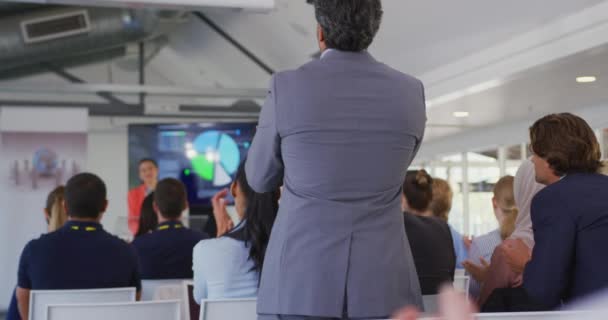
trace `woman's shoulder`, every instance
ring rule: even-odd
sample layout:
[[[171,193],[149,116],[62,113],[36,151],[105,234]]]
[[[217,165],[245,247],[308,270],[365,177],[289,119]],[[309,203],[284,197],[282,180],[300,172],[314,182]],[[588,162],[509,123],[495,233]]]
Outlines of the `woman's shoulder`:
[[[473,238],[472,242],[475,243],[481,243],[501,241],[500,235],[500,231],[498,228],[487,233]]]
[[[194,254],[206,254],[217,253],[219,254],[226,253],[238,250],[242,250],[246,249],[244,242],[227,237],[221,237],[217,238],[201,240],[194,248]]]
[[[470,251],[479,255],[485,255],[493,253],[495,247],[499,245],[502,241],[500,234],[500,229],[496,229],[483,235],[474,237],[471,244],[471,249]]]

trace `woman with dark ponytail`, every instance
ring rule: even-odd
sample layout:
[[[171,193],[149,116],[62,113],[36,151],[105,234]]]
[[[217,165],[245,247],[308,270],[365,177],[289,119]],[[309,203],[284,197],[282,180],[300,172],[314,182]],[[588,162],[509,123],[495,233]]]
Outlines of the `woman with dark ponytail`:
[[[203,240],[194,248],[193,259],[194,281],[194,295],[197,303],[203,299],[236,298],[256,297],[265,254],[271,232],[278,210],[279,190],[266,193],[255,193],[248,183],[242,163],[237,172],[235,180],[231,186],[230,190],[235,200],[235,205],[240,221],[234,228],[224,234],[220,231],[216,239]],[[224,198],[229,191],[225,190],[216,195],[213,200],[214,214],[217,221],[224,221],[228,219]],[[224,229],[218,226],[218,230]]]
[[[410,244],[423,295],[437,295],[442,284],[453,283],[456,258],[452,243],[452,238],[447,222],[433,216],[430,206],[433,195],[433,179],[425,170],[407,171],[403,186],[402,205],[406,233]]]

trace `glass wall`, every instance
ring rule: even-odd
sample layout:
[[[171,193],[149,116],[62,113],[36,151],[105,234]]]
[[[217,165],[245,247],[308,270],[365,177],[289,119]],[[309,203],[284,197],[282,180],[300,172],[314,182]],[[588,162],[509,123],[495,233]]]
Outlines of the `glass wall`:
[[[495,184],[502,176],[515,174],[522,161],[527,155],[527,148],[526,144],[522,144],[442,156],[421,165],[434,177],[446,179],[450,184],[454,193],[453,203],[449,218],[449,223],[463,234],[477,236],[491,231],[498,227],[492,205],[493,189]]]
[[[493,190],[494,186],[501,176],[498,159],[499,149],[497,149],[483,151],[478,153],[468,153],[469,168],[468,172],[469,182],[469,206],[468,210],[470,218],[469,221],[469,229],[468,234],[479,235],[492,231],[498,227],[492,206]]]
[[[509,175],[514,177],[522,161],[531,157],[530,147],[528,143],[523,143],[476,151],[472,151],[438,157],[432,161],[426,162],[417,168],[423,167],[434,177],[443,178],[449,182],[454,193],[453,203],[449,218],[449,223],[464,235],[478,236],[493,230],[497,225],[492,206],[493,188],[495,184],[502,176]],[[602,153],[602,159],[607,159],[608,147],[608,128],[595,130]]]

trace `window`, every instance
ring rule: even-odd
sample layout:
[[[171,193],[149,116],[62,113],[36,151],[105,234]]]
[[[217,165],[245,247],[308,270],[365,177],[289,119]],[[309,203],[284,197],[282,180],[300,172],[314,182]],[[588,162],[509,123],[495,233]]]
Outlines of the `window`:
[[[491,231],[498,227],[492,204],[493,190],[494,186],[500,177],[500,172],[498,158],[498,149],[493,149],[475,153],[469,152],[467,157],[468,161],[469,201],[468,199],[469,225],[469,234],[474,235],[481,235]]]
[[[452,208],[449,214],[449,224],[461,233],[465,231],[464,207],[462,183],[463,183],[463,160],[462,155],[456,153],[455,155],[447,156],[440,159],[435,165],[435,177],[445,179],[449,183],[453,193],[453,197]]]
[[[527,158],[528,148],[527,144],[521,144],[517,145],[513,145],[506,148],[506,175],[516,176],[515,175],[523,160]]]

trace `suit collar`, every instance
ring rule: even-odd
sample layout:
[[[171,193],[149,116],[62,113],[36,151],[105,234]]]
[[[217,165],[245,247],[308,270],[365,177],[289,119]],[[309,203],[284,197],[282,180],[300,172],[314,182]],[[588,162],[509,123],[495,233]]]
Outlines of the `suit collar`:
[[[366,60],[375,61],[372,55],[366,50],[358,52],[344,51],[333,49],[326,49],[321,56],[321,60],[334,60],[339,59],[362,60]]]

